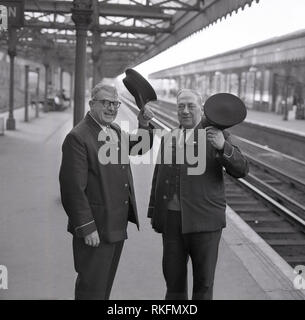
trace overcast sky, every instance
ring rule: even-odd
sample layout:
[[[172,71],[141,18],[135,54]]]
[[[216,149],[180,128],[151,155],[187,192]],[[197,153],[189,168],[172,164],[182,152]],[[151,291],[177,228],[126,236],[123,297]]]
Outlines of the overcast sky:
[[[179,65],[191,61],[210,56],[233,49],[260,41],[292,32],[305,28],[305,0],[262,0],[257,4],[255,1],[250,8],[247,6],[244,11],[239,10],[237,14],[233,14],[226,19],[219,22],[193,35],[155,57],[149,60],[135,68],[139,72],[146,77],[150,73],[176,65]]]

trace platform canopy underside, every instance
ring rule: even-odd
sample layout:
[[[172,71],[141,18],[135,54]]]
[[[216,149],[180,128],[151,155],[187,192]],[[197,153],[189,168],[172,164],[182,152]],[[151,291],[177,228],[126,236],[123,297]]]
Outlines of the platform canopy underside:
[[[91,18],[88,26],[87,49],[89,63],[94,59],[98,59],[104,77],[114,77],[124,72],[126,68],[135,66],[151,58],[189,36],[202,29],[253,3],[260,0],[189,0],[185,1],[175,0],[109,0],[101,1],[93,0],[71,1],[36,0],[24,0],[25,18],[24,27],[18,29],[17,34],[18,39],[17,50],[17,55],[43,62],[45,52],[49,51],[48,58],[59,64],[73,67],[75,57],[76,35],[76,25],[72,18],[73,10],[77,10],[81,17],[81,12],[91,12]],[[1,49],[7,49],[8,43],[8,33],[3,31],[0,35]]]

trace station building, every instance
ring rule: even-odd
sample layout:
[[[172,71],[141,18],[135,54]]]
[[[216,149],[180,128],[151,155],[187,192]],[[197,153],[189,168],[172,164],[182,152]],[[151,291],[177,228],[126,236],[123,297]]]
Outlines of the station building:
[[[304,107],[305,89],[305,29],[282,36],[273,38],[244,47],[206,58],[152,73],[149,77],[157,88],[161,96],[174,97],[180,87],[198,89],[205,99],[212,94],[219,92],[226,92],[235,94],[245,101],[248,109],[284,114],[290,110],[294,110],[296,119],[305,119]]]

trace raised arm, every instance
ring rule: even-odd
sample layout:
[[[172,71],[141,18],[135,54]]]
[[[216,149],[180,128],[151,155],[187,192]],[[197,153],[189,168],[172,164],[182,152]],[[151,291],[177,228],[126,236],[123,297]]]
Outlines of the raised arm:
[[[146,104],[140,111],[138,115],[138,130],[135,134],[131,134],[129,137],[130,145],[129,154],[134,156],[135,155],[142,155],[149,151],[152,148],[154,135],[153,131],[154,127],[149,121],[154,117],[154,114]]]

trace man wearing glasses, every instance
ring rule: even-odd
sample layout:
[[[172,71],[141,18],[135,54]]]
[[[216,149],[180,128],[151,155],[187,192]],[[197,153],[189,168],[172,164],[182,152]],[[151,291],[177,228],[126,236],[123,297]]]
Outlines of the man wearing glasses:
[[[75,300],[105,300],[109,299],[110,294],[124,242],[127,237],[127,221],[133,222],[139,227],[135,196],[132,176],[129,164],[115,163],[101,164],[98,157],[99,148],[106,143],[116,144],[116,149],[119,151],[125,138],[129,139],[129,153],[137,142],[126,133],[123,133],[118,125],[113,123],[117,115],[120,104],[117,91],[114,87],[99,83],[93,88],[89,102],[90,110],[85,117],[66,137],[62,147],[62,161],[59,178],[63,206],[69,218],[68,229],[73,235],[73,250],[75,270],[78,274],[75,287]],[[149,130],[150,142],[144,152],[151,148],[153,135],[153,127],[148,123],[154,114],[145,106],[138,115],[139,128]],[[101,130],[107,133],[108,141],[99,141]]]

